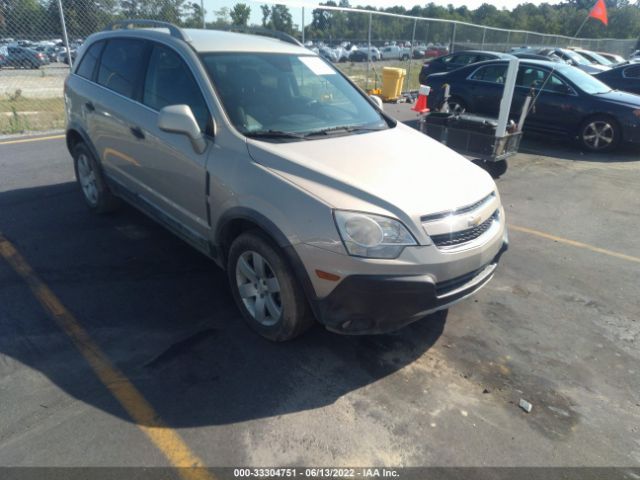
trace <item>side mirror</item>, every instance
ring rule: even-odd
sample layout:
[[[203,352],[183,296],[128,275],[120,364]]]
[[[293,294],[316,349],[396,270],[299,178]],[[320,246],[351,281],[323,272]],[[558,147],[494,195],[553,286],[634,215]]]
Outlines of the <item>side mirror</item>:
[[[383,101],[382,100],[379,96],[375,95],[369,95],[370,99],[374,102],[379,109],[382,110],[384,109]]]
[[[181,105],[170,105],[165,107],[160,110],[158,120],[158,127],[164,131],[173,133],[184,134],[190,139],[193,149],[199,154],[203,153],[206,148],[206,141],[201,131],[189,106],[183,104]]]

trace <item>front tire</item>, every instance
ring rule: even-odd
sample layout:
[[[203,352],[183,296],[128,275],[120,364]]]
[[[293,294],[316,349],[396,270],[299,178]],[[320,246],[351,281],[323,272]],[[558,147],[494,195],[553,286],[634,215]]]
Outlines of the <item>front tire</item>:
[[[468,108],[466,104],[463,100],[455,96],[448,99],[449,111],[453,114],[457,115],[464,112],[468,112]]]
[[[98,213],[106,213],[115,210],[119,205],[118,199],[110,192],[101,170],[95,158],[87,146],[82,142],[75,145],[73,149],[74,168],[77,180],[88,208],[93,212]]]
[[[607,152],[615,150],[620,142],[621,138],[621,129],[615,120],[606,116],[600,115],[589,118],[582,123],[578,137],[580,146],[591,152]]]
[[[272,341],[284,341],[292,339],[304,332],[313,324],[313,318],[303,291],[286,260],[278,248],[264,235],[258,231],[251,231],[242,234],[234,240],[229,251],[227,268],[229,284],[235,301],[249,327],[262,336]]]

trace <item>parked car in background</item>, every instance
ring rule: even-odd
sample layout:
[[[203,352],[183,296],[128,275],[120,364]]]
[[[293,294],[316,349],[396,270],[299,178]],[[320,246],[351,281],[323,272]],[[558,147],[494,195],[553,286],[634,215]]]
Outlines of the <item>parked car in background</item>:
[[[365,46],[363,47],[358,47],[357,50],[353,50],[349,55],[349,60],[353,62],[360,62],[367,61],[368,58],[372,61],[377,61],[381,59],[381,55],[379,50],[375,47],[371,47],[369,52],[369,47]]]
[[[328,60],[334,63],[338,63],[339,59],[337,52],[333,49],[329,47],[325,46],[323,46],[318,48],[318,51],[319,55]]]
[[[636,50],[638,51],[634,51],[630,56],[629,61],[633,63],[640,62],[640,50]]]
[[[519,68],[511,114],[514,120],[518,119],[526,97],[532,90],[539,95],[525,123],[525,130],[577,139],[582,147],[591,151],[607,151],[615,149],[621,142],[640,143],[640,118],[637,113],[640,108],[640,96],[625,92],[615,91],[595,77],[573,66],[545,61],[521,60]],[[493,117],[497,117],[505,80],[508,62],[504,60],[495,60],[468,66],[451,72],[431,75],[426,83],[433,88],[430,100],[431,105],[442,104],[442,87],[445,83],[450,85],[451,90],[450,107],[455,110]]]
[[[424,58],[437,58],[449,54],[449,48],[445,46],[436,45],[432,45],[427,48],[424,53]]]
[[[619,55],[605,52],[595,52],[597,53],[601,56],[611,61],[613,65],[613,66],[622,64],[627,62],[627,60],[623,57]]]
[[[595,65],[602,65],[610,68],[614,66],[614,62],[611,61],[595,52],[579,49],[572,49],[577,53],[582,56]]]
[[[100,32],[90,37],[81,57],[65,82],[64,96],[67,113],[66,145],[72,157],[79,189],[89,210],[100,214],[116,208],[118,198],[128,201],[171,230],[226,270],[232,296],[248,325],[257,333],[275,342],[294,338],[318,321],[332,331],[347,334],[382,333],[397,329],[473,295],[490,281],[508,244],[505,213],[495,183],[488,173],[435,140],[384,114],[375,102],[329,64],[295,42],[212,30],[190,29],[183,32],[172,26],[171,34],[149,29]]]
[[[523,59],[549,61],[565,63],[563,60],[555,55],[546,56],[535,53],[523,52],[515,52],[510,54],[521,59]]]
[[[452,71],[470,64],[493,59],[498,59],[502,58],[507,59],[514,58],[509,54],[497,52],[469,50],[470,51],[462,51],[443,56],[425,63],[423,65],[419,75],[419,80],[420,84],[425,84],[427,78],[434,73]]]
[[[49,64],[49,60],[44,53],[33,50],[29,48],[17,46],[9,46],[7,49],[7,56],[4,65],[10,67],[32,69],[37,69],[45,65]]]
[[[588,73],[593,74],[607,70],[610,68],[602,65],[595,65],[579,54],[569,49],[557,48],[544,48],[539,51],[539,53],[545,56],[556,55],[570,65],[574,66]]]
[[[380,48],[381,59],[386,60],[409,60],[412,54],[411,49],[406,47],[401,47],[397,45],[391,45]]]
[[[640,95],[640,64],[631,64],[627,63],[608,70],[608,71],[595,74],[595,77],[600,80],[611,88]]]

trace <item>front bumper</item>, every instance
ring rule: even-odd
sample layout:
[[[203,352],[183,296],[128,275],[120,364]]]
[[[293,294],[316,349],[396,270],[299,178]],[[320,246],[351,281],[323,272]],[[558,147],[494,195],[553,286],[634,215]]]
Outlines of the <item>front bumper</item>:
[[[635,144],[640,144],[640,122],[638,122],[638,118],[634,118],[634,121],[630,121],[622,125],[622,137],[624,141]]]
[[[378,334],[398,329],[436,311],[444,309],[473,294],[481,288],[492,278],[501,256],[508,248],[508,244],[505,240],[496,256],[489,263],[474,271],[447,281],[436,283],[431,275],[353,275],[346,278],[327,296],[314,302],[314,310],[319,321],[332,331],[344,334]]]

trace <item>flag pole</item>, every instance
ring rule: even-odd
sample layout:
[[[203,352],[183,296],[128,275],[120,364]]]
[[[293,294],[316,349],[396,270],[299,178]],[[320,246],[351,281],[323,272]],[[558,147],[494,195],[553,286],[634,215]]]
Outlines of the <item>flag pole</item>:
[[[592,15],[589,12],[587,16],[581,25],[578,29],[576,33],[573,38],[576,39],[579,34],[583,28],[590,17]]]

